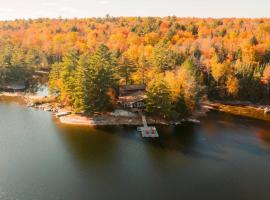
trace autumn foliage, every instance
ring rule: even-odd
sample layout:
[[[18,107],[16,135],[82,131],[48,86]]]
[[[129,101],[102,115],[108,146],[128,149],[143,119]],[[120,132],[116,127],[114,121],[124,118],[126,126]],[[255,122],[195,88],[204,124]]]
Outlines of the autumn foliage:
[[[51,81],[52,89],[63,90],[61,97],[66,103],[75,102],[79,105],[83,104],[69,95],[70,89],[65,87],[72,87],[61,82],[61,77],[66,72],[59,72],[67,67],[71,77],[63,77],[70,81],[79,74],[71,69],[73,65],[87,65],[86,59],[93,60],[92,55],[97,55],[97,50],[102,45],[110,52],[109,63],[106,67],[112,67],[114,79],[118,85],[125,84],[145,84],[154,90],[165,89],[161,94],[166,94],[163,98],[169,98],[174,106],[180,101],[185,103],[187,111],[194,109],[199,96],[205,95],[213,99],[231,99],[269,102],[269,74],[270,48],[270,19],[204,19],[167,17],[163,18],[155,17],[142,18],[138,17],[122,17],[116,18],[107,16],[106,18],[74,19],[46,19],[26,20],[4,21],[0,22],[0,82],[10,81],[11,71],[23,68],[47,69],[51,70]],[[75,58],[67,58],[73,50]],[[102,60],[95,60],[101,65]],[[104,55],[98,55],[103,60]],[[67,61],[69,65],[64,66]],[[19,63],[24,63],[21,67]]]

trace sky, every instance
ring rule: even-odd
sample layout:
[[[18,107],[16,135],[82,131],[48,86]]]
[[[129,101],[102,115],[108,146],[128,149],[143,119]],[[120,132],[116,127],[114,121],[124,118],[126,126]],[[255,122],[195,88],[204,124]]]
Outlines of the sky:
[[[65,18],[103,17],[107,14],[113,16],[171,16],[173,15],[181,17],[212,17],[216,18],[227,17],[242,17],[251,18],[270,17],[270,0],[0,0],[0,20],[8,20],[24,18],[26,19],[31,18],[37,18],[41,17],[56,18],[60,17]]]

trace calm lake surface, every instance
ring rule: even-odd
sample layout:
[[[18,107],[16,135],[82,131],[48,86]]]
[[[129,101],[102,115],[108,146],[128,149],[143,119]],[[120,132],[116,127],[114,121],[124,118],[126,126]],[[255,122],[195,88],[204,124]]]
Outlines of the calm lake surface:
[[[99,129],[68,126],[59,124],[49,113],[27,108],[15,102],[1,102],[0,103],[0,200],[58,200],[141,199],[171,199],[180,200],[198,199],[263,200],[270,200],[270,123],[266,121],[261,121],[214,112],[209,113],[207,117],[201,119],[201,124],[187,123],[177,127],[159,127],[160,138],[155,140],[141,138],[140,134],[136,132],[136,128],[118,127],[111,127]]]

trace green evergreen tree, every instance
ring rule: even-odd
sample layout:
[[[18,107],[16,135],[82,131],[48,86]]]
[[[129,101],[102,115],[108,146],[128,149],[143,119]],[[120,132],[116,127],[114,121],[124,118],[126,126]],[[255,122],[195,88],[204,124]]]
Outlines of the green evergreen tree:
[[[111,98],[109,95],[109,90],[115,87],[116,83],[115,78],[115,63],[112,58],[111,54],[107,46],[101,44],[97,49],[90,59],[90,68],[87,74],[87,94],[86,111],[88,112],[105,111],[112,107],[112,103]]]
[[[180,55],[174,51],[168,48],[168,46],[162,42],[155,46],[153,53],[152,60],[152,62],[153,66],[157,68],[160,72],[164,72],[168,70],[172,70],[176,68],[177,66],[177,65],[181,64],[182,60],[181,55]]]
[[[66,104],[68,104],[72,105],[74,103],[75,99],[74,93],[76,86],[75,84],[76,80],[76,69],[78,65],[79,55],[78,51],[76,49],[72,49],[64,56],[63,61],[61,64],[61,69],[60,78],[62,83],[61,96],[61,100]]]
[[[249,43],[251,44],[249,45],[255,46],[259,43],[256,37],[257,36],[252,36],[250,39]]]
[[[132,84],[132,82],[131,78],[132,74],[136,71],[136,66],[134,62],[135,61],[133,61],[127,57],[125,56],[123,56],[118,67],[118,72],[120,76],[120,78],[124,80],[125,81],[125,85]]]
[[[31,77],[34,70],[33,65],[30,64],[26,62],[26,57],[27,51],[23,48],[16,46],[10,45],[6,45],[8,46],[3,47],[3,52],[0,53],[1,54],[0,63],[2,70],[1,76],[4,82],[9,83],[9,82],[13,83],[20,82],[27,82]]]
[[[184,94],[182,93],[180,93],[180,95],[178,99],[177,98],[177,102],[175,102],[175,118],[182,119],[180,118],[184,118],[190,115],[190,113],[187,106],[185,101]]]
[[[88,93],[90,85],[89,78],[90,73],[91,75],[90,68],[90,56],[88,53],[84,53],[86,54],[81,55],[78,62],[78,66],[76,70],[75,77],[74,97],[74,110],[77,114],[79,112],[83,112],[86,110],[87,106],[86,102],[87,102],[88,97],[89,93]]]
[[[51,71],[50,71],[48,84],[49,88],[51,94],[55,94],[56,95],[60,93],[61,91],[60,85],[58,84],[60,79],[61,68],[61,64],[57,62],[58,63],[54,63],[51,67]]]

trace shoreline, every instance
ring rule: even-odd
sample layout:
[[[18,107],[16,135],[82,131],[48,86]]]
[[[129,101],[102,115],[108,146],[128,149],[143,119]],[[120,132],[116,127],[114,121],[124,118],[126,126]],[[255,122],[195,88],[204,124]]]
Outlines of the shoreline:
[[[132,126],[142,126],[142,120],[139,115],[129,116],[120,116],[122,115],[117,116],[112,113],[101,114],[92,116],[86,116],[78,114],[73,114],[71,110],[63,107],[55,101],[49,102],[43,102],[50,99],[52,97],[42,97],[32,94],[21,92],[12,93],[6,92],[0,92],[0,97],[23,98],[25,106],[37,109],[46,111],[47,112],[51,112],[54,117],[58,119],[61,124],[83,126],[119,126],[123,125]],[[205,115],[205,110],[198,112],[192,117],[175,121],[170,121],[163,119],[159,118],[155,118],[147,116],[147,123],[150,125],[178,125],[184,122],[201,123],[197,118]],[[60,113],[64,113],[63,116],[56,117]]]
[[[128,117],[118,116],[114,116],[110,114],[106,114],[94,116],[86,116],[75,114],[68,114],[70,115],[59,117],[59,121],[63,124],[70,125],[91,126],[142,126],[142,120],[140,116]],[[200,121],[196,119],[191,118],[179,120],[177,121],[169,121],[162,119],[158,118],[153,118],[148,116],[146,119],[148,125],[163,125],[167,126],[172,125],[179,125],[185,122],[200,123]]]
[[[0,92],[0,97],[15,98],[22,98],[25,106],[34,108],[48,112],[51,112],[53,116],[57,118],[60,123],[68,125],[89,126],[111,126],[124,125],[137,126],[142,125],[142,121],[140,115],[130,116],[117,116],[112,113],[108,113],[91,116],[86,116],[78,114],[73,114],[71,110],[63,107],[58,103],[56,102],[54,97],[44,97],[33,94],[21,92],[12,93],[8,92]],[[170,121],[159,118],[154,118],[147,115],[147,123],[150,125],[178,125],[184,122],[201,123],[197,119],[200,117],[205,116],[208,111],[214,110],[227,113],[236,115],[249,117],[257,119],[270,121],[270,115],[264,113],[265,109],[269,107],[269,105],[260,105],[252,104],[249,102],[232,101],[228,102],[220,101],[206,101],[201,103],[200,109],[196,110],[190,118],[174,121]],[[57,117],[58,113],[63,113],[65,115]]]
[[[202,107],[203,107],[207,109],[231,114],[240,116],[249,117],[255,119],[270,121],[270,105],[253,104],[249,102],[234,101],[236,102],[231,101],[225,102],[227,101],[208,101],[210,102],[206,102],[202,103]]]
[[[125,117],[106,115],[102,115],[90,117],[74,114],[69,114],[71,115],[63,116],[58,118],[59,120],[62,124],[71,125],[95,126],[115,126],[119,125],[120,126],[124,125],[131,126],[138,126],[142,125],[142,122],[140,117],[139,116],[133,117]],[[166,125],[170,125],[165,120],[163,121],[159,120],[155,120],[151,118],[147,118],[147,122],[150,126],[150,124],[155,125],[153,124]]]

